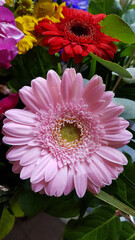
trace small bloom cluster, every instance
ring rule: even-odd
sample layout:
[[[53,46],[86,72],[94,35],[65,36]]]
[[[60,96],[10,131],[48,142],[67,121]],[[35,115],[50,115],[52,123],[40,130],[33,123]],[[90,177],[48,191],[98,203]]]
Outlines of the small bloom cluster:
[[[19,0],[17,3],[17,9],[14,11],[17,15],[16,19],[15,19],[18,31],[20,30],[24,33],[24,37],[21,36],[17,38],[15,44],[17,44],[18,50],[15,46],[12,52],[14,54],[9,54],[9,62],[15,57],[19,50],[19,54],[24,54],[35,46],[42,46],[49,47],[49,54],[54,54],[62,51],[62,60],[67,61],[71,58],[73,58],[77,64],[78,63],[91,52],[105,59],[109,60],[114,57],[114,55],[116,52],[117,48],[113,41],[120,41],[116,39],[108,36],[101,32],[101,28],[99,24],[106,16],[105,14],[101,14],[93,15],[90,13],[83,10],[87,10],[88,5],[88,1],[85,0],[81,1],[76,0],[72,1],[69,0],[59,5],[55,2],[48,0],[39,0],[34,6],[34,2],[31,0]],[[0,67],[10,67],[9,63],[7,66],[3,65]],[[67,8],[72,5],[71,9]],[[7,13],[11,15],[11,11]],[[8,49],[8,53],[11,51]],[[66,8],[65,4],[68,6]],[[5,58],[5,55],[2,56]],[[0,3],[3,4],[4,2]]]
[[[0,68],[8,68],[10,67],[10,63],[18,53],[18,49],[16,46],[16,45],[24,36],[24,34],[16,27],[15,20],[13,13],[8,9],[5,7],[1,6],[0,9]]]

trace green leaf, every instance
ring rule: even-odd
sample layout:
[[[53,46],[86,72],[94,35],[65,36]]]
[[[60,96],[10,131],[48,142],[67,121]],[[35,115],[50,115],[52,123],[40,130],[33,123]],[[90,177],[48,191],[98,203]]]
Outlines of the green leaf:
[[[133,78],[124,78],[123,76],[122,81],[122,85],[123,83],[126,84],[134,84],[135,82],[135,68],[133,67],[129,67],[131,68],[126,68],[126,69],[130,74],[132,77]],[[112,73],[114,75],[118,75],[116,73]],[[134,54],[135,52],[135,47],[134,49]],[[133,55],[133,52],[132,53]]]
[[[116,15],[110,14],[100,22],[100,26],[104,28],[101,29],[102,32],[123,42],[126,43],[130,44],[135,43],[135,34],[127,23],[123,21],[120,17]]]
[[[24,212],[22,210],[18,201],[18,195],[17,194],[11,198],[9,203],[13,213],[15,217],[23,217],[24,216]]]
[[[49,214],[55,216],[59,217],[63,217],[67,218],[76,216],[79,214],[80,210],[80,199],[78,198],[75,199],[74,194],[74,192],[68,195],[69,196],[54,197],[50,197],[44,194],[42,195],[38,193],[35,193],[31,190],[27,189],[28,185],[19,193],[18,201],[20,206],[22,210],[26,216],[31,217],[37,214],[42,211],[44,211]]]
[[[135,119],[135,101],[130,100],[125,98],[113,98],[113,102],[117,105],[121,105],[124,106],[124,110],[121,114],[120,116],[126,119]]]
[[[58,198],[59,197],[52,197],[50,198],[46,207],[45,212],[49,214],[57,217],[70,218],[78,215],[80,210],[80,201],[79,199],[76,201],[73,194],[71,194],[67,196],[62,196]]]
[[[31,191],[22,190],[19,195],[18,200],[20,206],[22,210],[26,216],[31,217],[37,215],[37,214],[45,209],[47,205],[48,199],[49,198],[45,195],[41,195],[37,193],[35,193]]]
[[[120,236],[119,240],[135,240],[135,227],[130,223],[126,221],[121,223],[122,227],[121,231],[120,232]]]
[[[135,217],[135,210],[134,210],[126,205],[126,204],[123,203],[114,197],[105,192],[101,190],[99,193],[100,194],[95,195],[96,197],[107,203],[116,208],[129,215],[131,215]]]
[[[122,9],[122,8],[119,2],[115,0],[91,0],[90,2],[88,11],[92,13],[93,14],[103,13],[107,14],[114,13],[119,15],[120,13],[121,15]]]
[[[64,234],[64,240],[100,240],[98,239],[107,240],[118,240],[119,234],[119,232],[121,228],[121,224],[119,218],[115,216],[115,211],[109,206],[104,206],[96,208],[92,213],[90,213],[87,217],[77,220],[70,220],[65,229]]]
[[[9,196],[4,196],[0,197],[0,203],[6,202],[9,198]]]
[[[124,68],[117,64],[110,61],[105,60],[97,56],[92,53],[90,53],[90,56],[93,58],[101,64],[107,68],[111,71],[115,72],[119,75],[123,77],[129,78],[133,77],[129,74],[129,72],[124,69]]]
[[[83,78],[83,83],[84,87],[88,84],[89,80],[85,78]]]
[[[129,25],[134,32],[135,32],[135,9],[133,8],[134,9],[129,9],[127,12],[122,15],[122,19]]]
[[[5,187],[5,189],[6,191],[4,191],[0,190],[0,203],[8,201],[10,197],[10,193],[11,195],[10,191],[7,190],[6,189]],[[4,186],[2,187],[4,188]]]
[[[7,208],[4,208],[0,221],[0,240],[1,240],[10,232],[14,225],[15,219],[15,217],[9,212]]]
[[[47,48],[36,46],[23,55],[17,55],[15,59],[12,62],[12,66],[7,71],[9,75],[9,82],[8,80],[9,87],[15,91],[17,91],[24,86],[28,86],[31,84],[31,80],[36,78],[40,76],[41,77],[46,78],[46,74],[50,68],[50,67],[54,69],[55,70],[57,70],[57,65],[59,58],[54,55],[53,56],[49,54]]]
[[[120,57],[122,57],[131,56],[133,52],[135,49],[135,44],[131,45],[130,45],[125,48],[125,49],[120,52]]]
[[[131,148],[135,150],[135,142],[131,140],[127,145]]]
[[[117,193],[121,198],[122,199],[128,200],[127,199],[127,195],[126,184],[119,178],[116,180],[117,184]]]
[[[124,178],[125,176],[125,179],[123,179],[126,184],[127,194],[127,201],[133,205],[134,207],[135,205],[135,161],[134,163],[130,155],[124,152],[124,153],[128,160],[128,166],[127,164],[124,168],[124,172],[122,174]]]

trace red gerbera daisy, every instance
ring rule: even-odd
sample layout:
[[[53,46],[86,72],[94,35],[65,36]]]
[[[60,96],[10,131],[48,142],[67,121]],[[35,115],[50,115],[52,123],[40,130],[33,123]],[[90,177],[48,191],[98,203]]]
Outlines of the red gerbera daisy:
[[[114,53],[116,53],[117,47],[112,41],[120,41],[116,39],[106,35],[101,32],[101,28],[99,22],[107,16],[103,14],[92,15],[91,13],[80,10],[74,9],[70,9],[66,7],[63,7],[63,12],[64,18],[58,23],[54,23],[46,19],[41,20],[36,27],[36,31],[44,37],[42,42],[44,46],[49,46],[49,53],[52,54],[56,53],[62,50],[62,60],[65,61],[72,57],[75,61],[77,63],[81,62],[82,58],[86,56],[91,52],[105,59],[109,59],[114,57]]]

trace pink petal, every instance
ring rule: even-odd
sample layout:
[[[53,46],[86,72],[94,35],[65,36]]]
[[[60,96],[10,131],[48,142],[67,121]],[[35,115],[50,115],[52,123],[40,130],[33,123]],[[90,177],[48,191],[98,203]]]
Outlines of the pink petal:
[[[101,121],[104,122],[110,121],[110,119],[114,119],[115,118],[122,113],[122,112],[124,108],[123,106],[113,106],[106,108],[107,109],[103,112],[103,116],[101,117]]]
[[[98,194],[100,192],[100,188],[94,185],[89,181],[88,182],[88,189],[91,193],[96,194]]]
[[[103,101],[104,99],[107,104],[108,106],[110,104],[114,96],[114,93],[112,91],[108,91],[104,93],[102,99]]]
[[[116,149],[106,146],[103,146],[99,148],[96,152],[96,154],[97,154],[102,158],[113,163],[119,164],[121,165],[125,165],[127,164],[127,160],[124,154],[123,154],[119,151]]]
[[[38,192],[42,190],[45,186],[45,181],[43,180],[39,182],[34,184],[31,184],[31,187],[34,192]]]
[[[73,82],[75,80],[76,76],[76,72],[74,68],[66,68],[65,71],[66,72],[69,74]]]
[[[92,161],[88,166],[88,163],[85,167],[87,172],[87,175],[90,181],[95,185],[99,187],[102,185],[102,175],[95,165],[95,163],[94,165]]]
[[[124,130],[129,126],[129,122],[123,119],[124,120],[121,120],[117,119],[120,121],[116,122],[118,121],[114,121],[114,125],[113,122],[111,122],[107,125],[108,124],[104,124],[105,130],[106,133],[109,134],[115,134],[119,133]]]
[[[15,137],[25,137],[29,136],[30,138],[30,136],[33,137],[33,127],[31,126],[24,125],[18,124],[14,122],[10,121],[10,122],[4,124],[3,129],[3,130],[5,133]]]
[[[86,102],[89,106],[90,109],[91,107],[91,106],[95,104],[97,101],[101,99],[103,94],[105,90],[105,85],[103,84],[99,84],[101,85],[96,86],[91,90],[93,91],[89,91],[89,93],[85,96],[83,96],[84,102]]]
[[[72,91],[71,98],[76,98],[76,99],[80,98],[81,94],[82,96],[83,86],[83,79],[81,74],[79,73],[77,73],[77,74],[74,81],[73,80],[72,87]]]
[[[69,72],[65,71],[62,78],[61,84],[61,88],[62,100],[63,98],[64,102],[68,102],[70,101],[71,89],[72,85],[72,81],[71,76],[67,73]]]
[[[67,181],[67,168],[66,166],[62,168],[58,171],[57,175],[53,178],[54,179],[50,181],[45,188],[45,190],[48,194],[50,196],[54,195],[54,196],[58,197],[62,195],[65,189]]]
[[[91,106],[89,103],[89,108],[88,109],[93,113],[99,113],[103,111],[104,109],[105,111],[106,106],[106,102],[104,100],[100,100],[96,102],[92,104],[92,103],[91,101]]]
[[[20,165],[23,166],[31,164],[36,162],[39,157],[40,157],[41,149],[40,147],[29,147],[29,150],[25,152],[25,154],[21,157],[20,161]]]
[[[123,170],[123,166],[111,163],[110,163],[106,161],[106,167],[109,171],[111,175],[112,179],[114,179],[118,178],[118,174],[122,172]]]
[[[106,108],[110,103],[114,95],[114,93],[110,91],[106,92],[104,92],[102,96],[102,100],[97,101],[93,106],[90,106],[90,110],[91,109],[93,113],[98,113],[104,111]]]
[[[51,97],[53,101],[54,106],[57,102],[58,96],[60,92],[60,89],[61,81],[58,75],[55,71],[51,70],[49,72],[48,70],[47,77],[47,86],[49,90]]]
[[[102,180],[103,178],[102,183],[102,184],[109,185],[111,184],[112,180],[109,172],[105,166],[106,165],[102,163],[102,159],[99,157],[95,157],[95,161],[93,163],[98,169],[102,175]],[[97,160],[98,158],[98,162]]]
[[[74,183],[76,192],[79,197],[83,197],[86,191],[87,187],[87,177],[86,173],[81,165],[77,167],[78,169],[79,170],[75,173],[74,178]]]
[[[32,81],[31,83],[34,95],[35,96],[37,100],[40,105],[40,108],[42,108],[46,110],[50,109],[49,108],[49,105],[52,104],[52,101],[49,91],[48,92],[47,82],[46,80],[40,77],[37,78],[33,80]]]
[[[46,155],[42,157],[41,156],[38,160],[38,165],[36,166],[35,167],[32,174],[30,181],[31,183],[35,183],[40,182],[43,178],[44,180],[44,177],[45,167],[50,160],[51,159],[51,155],[49,154],[47,155]]]
[[[23,167],[20,174],[20,178],[24,180],[25,179],[30,178],[34,169],[35,165],[35,163],[35,162],[28,165]]]
[[[19,90],[19,95],[22,101],[27,107],[29,109],[33,112],[38,112],[40,108],[40,106],[36,99],[34,95],[31,87],[26,87],[26,86],[22,88]]]
[[[31,149],[29,146],[25,145],[23,146],[18,146],[14,147],[14,146],[9,149],[6,155],[6,158],[11,161],[15,161],[20,160],[23,155],[30,149]]]
[[[108,146],[115,148],[120,148],[129,143],[129,140],[124,141],[120,142],[122,141],[112,141],[108,140]]]
[[[64,195],[68,195],[69,193],[73,191],[74,187],[74,172],[73,168],[69,168],[67,172],[67,183],[64,191]]]
[[[3,142],[10,145],[23,145],[28,144],[28,143],[32,138],[33,137],[29,137],[27,136],[28,137],[24,137],[18,138],[20,137],[14,137],[7,135],[3,137]]]
[[[129,126],[129,122],[121,117],[117,118],[118,117],[115,118],[111,121],[105,122],[101,124],[106,128],[111,128],[112,126],[112,128],[118,125],[120,128],[122,124],[122,128],[124,124],[125,128]]]
[[[7,118],[6,117],[3,121],[3,124],[11,122],[11,120]]]
[[[15,162],[12,167],[12,171],[17,174],[20,173],[20,172],[22,168],[19,164],[19,160],[18,162]]]
[[[103,82],[103,81],[101,77],[97,75],[96,75],[92,77],[89,82],[84,88],[82,96],[84,99],[86,95],[87,96],[89,93],[90,91],[91,93],[94,87],[99,85],[104,83]]]
[[[36,115],[29,111],[24,110],[20,109],[12,109],[10,110],[9,110],[5,112],[5,116],[9,118],[9,119],[18,123],[29,125],[34,125],[34,124],[36,120]]]
[[[102,138],[108,141],[110,140],[111,141],[119,142],[128,141],[129,139],[129,142],[132,137],[132,134],[128,131],[126,130],[121,131],[120,133],[114,134],[107,134]]]
[[[54,178],[58,171],[58,168],[56,159],[51,159],[45,167],[45,174],[44,172],[45,176],[45,181],[48,182]]]

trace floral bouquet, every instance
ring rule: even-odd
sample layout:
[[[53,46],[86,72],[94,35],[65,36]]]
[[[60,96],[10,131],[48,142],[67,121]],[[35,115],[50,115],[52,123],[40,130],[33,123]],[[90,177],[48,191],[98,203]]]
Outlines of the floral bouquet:
[[[89,1],[83,0],[52,1],[48,0],[0,0],[0,120],[1,132],[0,187],[0,240],[4,238],[11,230],[17,217],[31,217],[42,211],[59,218],[69,218],[69,222],[65,226],[63,240],[84,240],[88,239],[103,240],[120,240],[135,239],[135,156],[134,152],[135,146],[135,133],[134,128],[135,112],[135,5],[133,0],[93,0]]]

